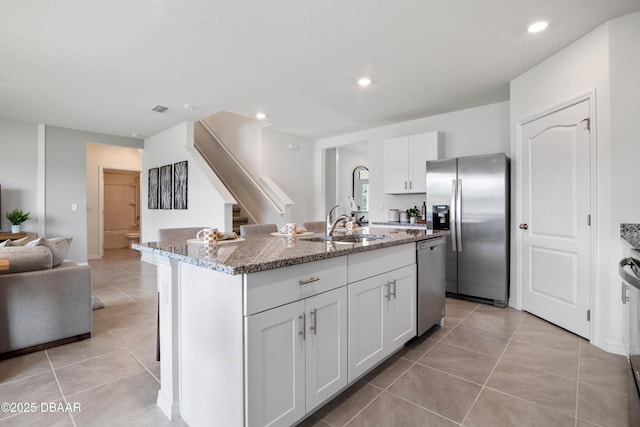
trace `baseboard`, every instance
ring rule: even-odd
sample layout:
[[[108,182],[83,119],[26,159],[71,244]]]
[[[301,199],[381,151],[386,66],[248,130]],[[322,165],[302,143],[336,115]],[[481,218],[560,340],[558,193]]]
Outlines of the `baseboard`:
[[[623,342],[619,341],[611,341],[596,337],[590,341],[590,343],[601,349],[610,353],[626,356]]]
[[[157,405],[169,420],[174,421],[180,418],[179,402],[173,402],[162,393],[162,389],[158,391]]]

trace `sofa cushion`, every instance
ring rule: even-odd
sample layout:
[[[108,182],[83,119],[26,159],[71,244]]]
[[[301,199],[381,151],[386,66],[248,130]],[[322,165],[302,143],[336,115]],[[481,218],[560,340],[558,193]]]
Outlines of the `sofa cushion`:
[[[43,246],[48,248],[50,250],[52,257],[52,267],[56,267],[61,264],[64,260],[67,254],[72,238],[55,238],[50,240],[45,237],[42,237],[38,239],[30,242],[25,245],[25,247]]]
[[[50,269],[52,268],[52,254],[48,247],[35,247],[18,246],[14,247],[6,247],[0,248],[0,258],[5,258],[9,260],[9,270],[0,270],[0,274],[6,274],[23,272]]]

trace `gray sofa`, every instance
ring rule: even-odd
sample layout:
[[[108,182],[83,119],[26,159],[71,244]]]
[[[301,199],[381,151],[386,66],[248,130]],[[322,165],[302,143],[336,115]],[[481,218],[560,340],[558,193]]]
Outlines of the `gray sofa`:
[[[51,250],[47,246],[14,247],[0,248],[0,258],[8,258],[10,270],[0,271],[0,360],[90,337],[92,316],[91,309],[91,268],[87,265],[80,265],[66,260],[54,267]]]

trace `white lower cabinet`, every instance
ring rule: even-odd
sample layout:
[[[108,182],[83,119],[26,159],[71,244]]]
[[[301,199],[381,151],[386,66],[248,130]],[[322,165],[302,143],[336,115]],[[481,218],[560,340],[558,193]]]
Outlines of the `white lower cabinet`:
[[[416,265],[412,264],[389,272],[365,279],[348,285],[349,312],[349,382],[353,381],[373,367],[416,335]]]
[[[347,385],[347,288],[343,287],[246,317],[246,349],[246,424],[250,426],[288,426],[293,424],[324,401]]]

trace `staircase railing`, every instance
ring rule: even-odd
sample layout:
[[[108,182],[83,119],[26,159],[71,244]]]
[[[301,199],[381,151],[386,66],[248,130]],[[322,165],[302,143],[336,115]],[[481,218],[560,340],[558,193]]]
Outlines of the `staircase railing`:
[[[272,195],[268,194],[231,152],[215,135],[212,131],[203,121],[194,123],[194,145],[200,153],[234,197],[252,222],[256,223],[273,222],[288,222],[290,214],[290,206],[295,203],[268,177],[259,177],[265,183]],[[264,211],[270,211],[279,216],[279,221],[274,221],[272,215]],[[278,197],[278,202],[273,198]]]

